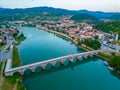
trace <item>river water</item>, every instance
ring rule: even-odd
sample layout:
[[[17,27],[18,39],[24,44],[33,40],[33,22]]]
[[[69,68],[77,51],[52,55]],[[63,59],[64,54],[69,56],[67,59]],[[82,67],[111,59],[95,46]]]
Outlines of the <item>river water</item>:
[[[63,65],[59,66],[59,63],[56,64],[56,68],[53,68],[49,69],[51,65],[47,65],[46,70],[44,71],[42,71],[40,67],[36,69],[36,73],[29,74],[31,70],[27,70],[25,73],[24,79],[23,82],[27,90],[120,90],[120,79],[113,73],[111,73],[103,63],[103,60],[97,57],[92,57],[94,58],[89,58],[80,62],[74,63],[69,63],[69,65],[67,61],[65,65]],[[18,47],[19,54],[22,60],[22,65],[30,64],[31,63],[38,62],[44,60],[50,59],[71,54],[84,52],[84,50],[78,48],[73,44],[69,41],[65,39],[55,35],[47,32],[43,30],[38,29],[33,27],[20,27],[20,28],[24,33],[27,38],[27,39],[22,42]]]

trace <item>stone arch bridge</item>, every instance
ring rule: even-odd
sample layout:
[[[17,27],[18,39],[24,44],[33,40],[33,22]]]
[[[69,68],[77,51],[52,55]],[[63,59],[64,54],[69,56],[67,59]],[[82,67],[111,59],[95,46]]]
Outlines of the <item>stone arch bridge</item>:
[[[45,70],[47,65],[47,64],[51,64],[52,67],[56,67],[55,66],[58,61],[62,64],[64,64],[67,58],[68,59],[69,59],[70,62],[73,62],[74,58],[78,58],[76,59],[80,61],[81,60],[80,57],[87,58],[88,56],[93,57],[93,55],[97,55],[99,53],[103,51],[101,50],[96,50],[94,51],[84,52],[82,53],[74,54],[60,57],[56,58],[43,61],[41,61],[39,62],[26,65],[14,68],[11,68],[12,60],[13,59],[8,59],[6,64],[5,73],[6,76],[12,76],[15,72],[19,72],[21,75],[25,75],[24,74],[27,69],[29,69],[33,72],[35,72],[36,68],[40,66],[40,68],[41,66],[43,70]]]

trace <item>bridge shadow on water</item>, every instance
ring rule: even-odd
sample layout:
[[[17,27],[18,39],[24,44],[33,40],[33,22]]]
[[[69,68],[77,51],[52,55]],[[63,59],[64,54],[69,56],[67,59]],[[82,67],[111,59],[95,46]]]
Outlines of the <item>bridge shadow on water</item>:
[[[32,73],[31,70],[26,71],[24,77],[25,79],[30,78],[32,78],[44,75],[55,72],[63,70],[69,68],[71,68],[71,70],[74,70],[74,67],[87,63],[92,62],[94,62],[98,60],[97,58],[99,58],[95,56],[93,57],[88,57],[88,59],[83,59],[82,61],[78,61],[77,59],[76,63],[73,63],[69,62],[68,64],[62,65],[62,64],[58,67],[51,67],[50,69],[44,70],[40,70],[40,72],[36,72]],[[27,73],[27,74],[26,75],[26,73]]]

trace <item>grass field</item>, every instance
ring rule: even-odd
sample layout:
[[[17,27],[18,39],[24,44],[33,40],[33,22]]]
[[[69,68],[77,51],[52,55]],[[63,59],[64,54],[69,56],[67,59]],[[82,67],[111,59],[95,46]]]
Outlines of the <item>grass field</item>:
[[[18,49],[14,47],[13,50],[13,55],[12,66],[13,68],[16,67],[20,66],[21,62],[18,52]]]

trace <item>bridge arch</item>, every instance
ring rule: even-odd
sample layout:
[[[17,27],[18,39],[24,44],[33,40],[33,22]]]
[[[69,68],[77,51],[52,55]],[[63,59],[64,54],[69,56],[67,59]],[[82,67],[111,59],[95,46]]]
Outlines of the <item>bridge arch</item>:
[[[77,57],[75,57],[77,56],[73,57],[72,63],[76,63],[77,61]]]
[[[35,68],[35,72],[41,72],[42,71],[42,67],[40,65]]]
[[[49,70],[52,66],[52,64],[51,63],[47,63],[46,66],[46,70]]]
[[[52,64],[51,66],[51,63],[46,63],[39,65],[41,66],[43,70],[47,70],[51,68]]]
[[[95,55],[92,53],[88,55],[90,56],[88,57],[93,57]]]
[[[12,76],[14,72],[18,72],[22,75],[24,75],[26,71],[29,71],[31,74],[31,72],[35,72],[37,67],[39,66],[43,69],[41,70],[46,70],[51,68],[51,66],[54,67],[56,67],[56,64],[59,63],[58,67],[59,66],[62,65],[60,64],[66,65],[70,62],[76,63],[75,62],[77,61],[75,60],[74,62],[74,60],[76,57],[79,58],[80,61],[84,59],[83,58],[87,59],[88,56],[91,56],[96,55],[101,52],[103,51],[100,50],[96,50],[94,51],[86,52],[77,54],[69,55],[56,58],[48,60],[35,63],[27,65],[14,68],[9,68],[10,66],[11,61],[10,63],[8,59],[7,62],[5,71],[5,75],[8,76]]]
[[[73,57],[69,57],[69,61],[72,63],[76,63],[78,59],[78,57],[76,56],[71,56]]]
[[[89,55],[90,54],[86,54],[82,56],[82,58],[87,59]]]
[[[69,63],[69,58],[67,58],[64,60],[64,64],[62,65],[68,65]]]
[[[32,72],[31,68],[27,68],[26,70],[25,68],[24,75],[28,75],[32,73]]]
[[[55,67],[59,67],[61,65],[60,61],[56,61]]]

